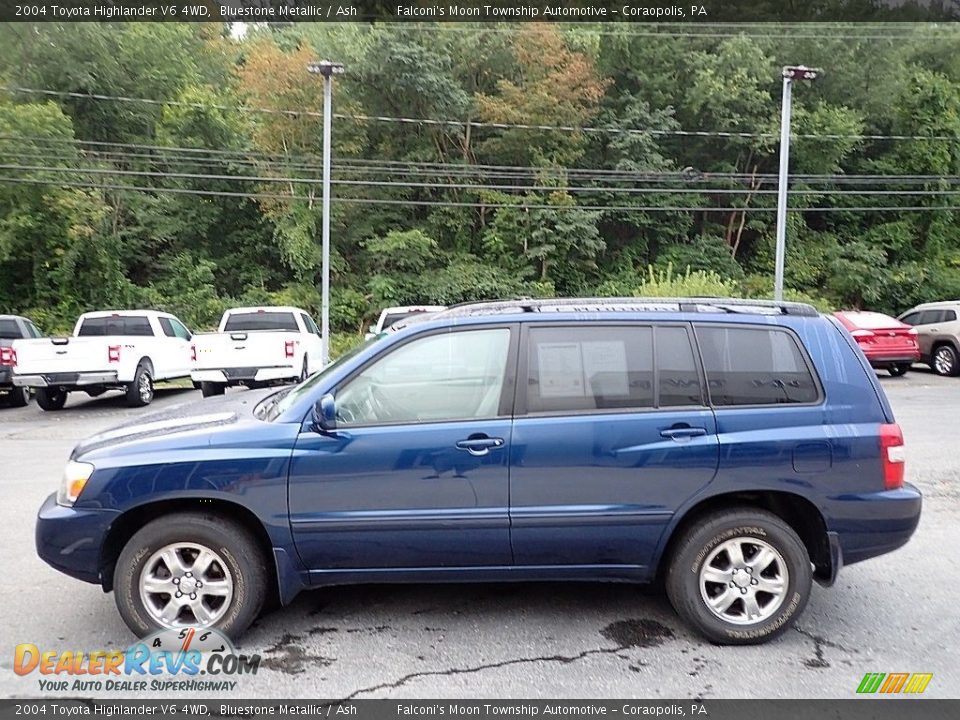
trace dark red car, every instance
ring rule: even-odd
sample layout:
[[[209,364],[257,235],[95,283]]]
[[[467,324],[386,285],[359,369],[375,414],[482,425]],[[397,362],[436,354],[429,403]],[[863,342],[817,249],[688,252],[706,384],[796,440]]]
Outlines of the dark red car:
[[[864,311],[839,311],[834,314],[855,339],[873,368],[887,369],[893,377],[903,375],[909,370],[912,363],[920,361],[920,353],[916,329],[892,317],[881,313]]]

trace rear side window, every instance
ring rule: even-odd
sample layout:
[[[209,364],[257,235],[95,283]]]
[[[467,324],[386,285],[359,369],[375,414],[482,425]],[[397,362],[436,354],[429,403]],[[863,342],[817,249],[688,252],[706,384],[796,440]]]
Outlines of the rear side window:
[[[696,329],[711,401],[716,406],[767,405],[816,402],[819,397],[818,386],[794,336],[785,330],[774,328],[752,328],[697,325]]]
[[[254,312],[232,313],[228,318],[223,332],[261,331],[274,330],[295,332],[299,331],[294,313],[290,312],[274,312],[265,311],[261,312]]]
[[[941,322],[943,317],[943,311],[939,310],[925,310],[920,313],[915,325],[927,325]]]
[[[146,316],[117,316],[115,317],[107,317],[89,318],[84,320],[78,332],[78,336],[154,336],[153,330]]]
[[[32,337],[39,338],[43,337],[42,333],[31,321],[27,321],[26,325]]]
[[[654,403],[653,332],[651,327],[596,326],[592,327],[547,327],[531,328],[529,332],[526,387],[528,412],[554,412],[628,408],[652,408]]]
[[[158,321],[163,332],[166,337],[175,337],[175,334],[173,326],[171,322],[168,318],[164,317],[159,317]]]
[[[22,333],[16,321],[11,319],[0,319],[0,339],[18,339],[22,337]]]
[[[316,324],[311,317],[304,313],[301,314],[301,319],[307,332],[317,335],[320,335],[320,331]]]
[[[703,405],[701,381],[694,356],[691,340],[685,327],[656,327],[656,366],[659,394],[657,403],[659,407],[696,406]]]
[[[956,312],[953,310],[945,310],[941,322],[953,322],[957,320]]]

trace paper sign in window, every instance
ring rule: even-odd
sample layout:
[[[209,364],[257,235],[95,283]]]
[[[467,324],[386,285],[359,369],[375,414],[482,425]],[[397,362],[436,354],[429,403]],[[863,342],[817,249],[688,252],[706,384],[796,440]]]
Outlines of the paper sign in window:
[[[582,343],[582,349],[584,373],[592,395],[607,397],[626,397],[630,394],[625,344],[621,341],[594,341]]]
[[[540,343],[538,347],[538,359],[539,389],[541,397],[585,397],[583,366],[579,343]]]

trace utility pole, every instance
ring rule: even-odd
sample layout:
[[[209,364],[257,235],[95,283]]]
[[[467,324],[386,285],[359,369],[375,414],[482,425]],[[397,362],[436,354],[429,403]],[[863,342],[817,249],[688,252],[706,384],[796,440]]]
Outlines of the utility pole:
[[[312,74],[321,74],[324,79],[323,132],[322,220],[322,253],[321,348],[322,364],[324,368],[329,362],[329,292],[330,260],[330,195],[331,149],[332,99],[333,76],[345,72],[342,64],[324,60],[308,64],[307,70]]]
[[[789,153],[792,101],[792,84],[794,80],[814,81],[823,71],[814,69],[803,66],[785,66],[782,70],[783,85],[782,91],[781,125],[777,213],[776,226],[776,246],[774,292],[774,299],[780,302],[783,298],[787,204],[787,192],[789,172]]]

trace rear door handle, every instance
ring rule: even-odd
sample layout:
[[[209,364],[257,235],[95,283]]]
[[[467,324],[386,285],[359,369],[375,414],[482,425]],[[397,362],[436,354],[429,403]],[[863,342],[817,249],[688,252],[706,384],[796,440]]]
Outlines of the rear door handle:
[[[456,442],[456,447],[469,453],[475,456],[483,456],[488,454],[490,450],[502,447],[505,441],[501,438],[482,436],[480,437],[472,437],[462,440]]]
[[[673,427],[665,429],[660,432],[661,437],[671,439],[678,440],[708,435],[706,428],[700,427],[694,427],[684,426],[682,427]]]

